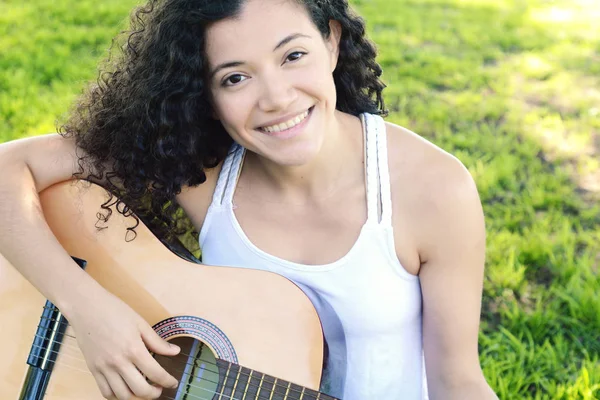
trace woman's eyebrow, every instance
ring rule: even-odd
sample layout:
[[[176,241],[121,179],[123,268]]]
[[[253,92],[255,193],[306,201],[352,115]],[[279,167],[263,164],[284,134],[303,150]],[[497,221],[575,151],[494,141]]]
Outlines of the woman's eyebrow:
[[[310,36],[303,34],[299,33],[295,33],[288,36],[278,43],[276,47],[272,50],[275,51],[286,44],[295,39],[301,37],[311,38]]]
[[[209,76],[209,80],[212,80],[216,74],[218,72],[223,69],[234,67],[237,67],[246,63],[239,61],[231,61],[233,62],[229,62],[223,63],[219,65],[211,72]]]
[[[209,76],[211,81],[215,74],[221,70],[226,68],[237,67],[246,63],[242,61],[232,61],[230,62],[223,63],[219,65],[211,72]],[[299,33],[295,33],[288,36],[282,40],[277,44],[273,50],[273,52],[291,41],[301,37],[311,38],[311,36]]]

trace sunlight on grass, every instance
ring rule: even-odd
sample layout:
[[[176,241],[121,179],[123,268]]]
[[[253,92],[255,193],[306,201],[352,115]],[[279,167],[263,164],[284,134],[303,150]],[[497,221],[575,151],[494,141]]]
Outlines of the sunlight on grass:
[[[559,36],[564,36],[575,33],[579,37],[593,40],[597,35],[600,30],[598,23],[600,19],[600,9],[596,0],[572,0],[568,1],[562,1],[555,5],[551,3],[532,10],[529,15],[532,22],[555,25],[557,29],[565,30]]]

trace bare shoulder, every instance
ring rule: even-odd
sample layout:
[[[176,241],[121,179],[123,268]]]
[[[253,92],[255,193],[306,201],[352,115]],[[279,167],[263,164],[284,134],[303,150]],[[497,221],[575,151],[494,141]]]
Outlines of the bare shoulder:
[[[218,177],[222,167],[223,161],[214,168],[206,169],[205,172],[207,178],[205,182],[199,185],[193,187],[189,186],[183,187],[180,193],[176,198],[177,202],[183,209],[198,231],[200,231],[212,200],[213,194],[217,185]]]
[[[404,233],[396,236],[396,248],[402,250],[404,245],[397,240],[408,238],[418,256],[420,265],[425,263],[439,247],[439,240],[446,240],[467,221],[477,220],[476,225],[483,221],[480,200],[475,183],[470,173],[459,159],[422,137],[406,128],[386,122],[387,130],[389,162],[392,193],[394,231]]]
[[[389,162],[392,184],[409,185],[410,190],[404,191],[403,196],[415,196],[419,203],[425,201],[431,205],[445,202],[439,196],[465,195],[465,188],[470,189],[468,193],[472,195],[477,193],[471,174],[459,159],[431,142],[406,128],[390,123],[386,123],[387,127]]]

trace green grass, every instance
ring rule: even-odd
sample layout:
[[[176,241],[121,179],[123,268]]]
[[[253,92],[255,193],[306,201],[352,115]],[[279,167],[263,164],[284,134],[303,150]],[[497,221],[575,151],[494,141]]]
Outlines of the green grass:
[[[369,31],[380,49],[380,59],[388,85],[386,100],[391,112],[390,120],[410,128],[460,158],[476,179],[486,215],[488,247],[480,345],[482,366],[488,381],[502,399],[600,399],[600,208],[600,23],[600,6],[593,0],[357,0],[353,2],[369,22]],[[0,3],[0,142],[55,130],[55,120],[65,114],[85,81],[96,78],[96,62],[103,57],[112,37],[124,26],[132,0],[38,0],[34,2],[6,1]]]

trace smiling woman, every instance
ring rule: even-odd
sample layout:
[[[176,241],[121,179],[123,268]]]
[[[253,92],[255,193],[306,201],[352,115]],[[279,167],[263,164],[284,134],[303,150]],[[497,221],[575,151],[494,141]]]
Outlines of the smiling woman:
[[[178,399],[204,370],[205,343],[223,363],[224,372],[212,381],[210,398],[246,398],[252,385],[255,399],[266,398],[413,399],[495,399],[480,370],[477,346],[486,237],[481,206],[472,178],[457,159],[406,129],[387,122],[375,46],[365,37],[365,21],[352,11],[346,0],[153,0],[135,11],[122,54],[83,95],[60,134],[12,142],[0,146],[0,169],[8,172],[0,183],[0,201],[11,205],[0,211],[0,224],[18,234],[0,236],[0,252],[65,315],[104,398],[159,397],[161,388],[170,388]],[[98,206],[98,223],[109,223],[112,212],[143,219],[162,240],[181,233],[184,212],[198,232],[205,270],[263,273],[254,291],[244,291],[238,279],[209,281],[221,314],[248,321],[243,292],[256,297],[276,293],[263,308],[285,308],[290,294],[300,288],[319,315],[325,345],[322,353],[319,339],[312,348],[324,356],[318,387],[296,388],[291,380],[278,388],[278,379],[264,374],[254,386],[251,371],[236,363],[235,338],[259,320],[226,334],[207,316],[168,315],[168,320],[152,321],[136,312],[125,298],[158,299],[165,291],[175,293],[197,275],[180,276],[182,284],[128,296],[125,281],[97,283],[73,262],[41,213],[38,193],[62,181],[74,178],[89,180],[108,189],[110,198]],[[186,347],[183,355],[194,377],[177,382],[150,355],[174,356],[178,350],[165,344],[164,325],[219,340]],[[270,324],[262,340],[283,347]],[[285,277],[292,289],[271,285],[268,276]],[[252,365],[261,365],[259,350],[244,357]],[[25,251],[20,244],[26,238],[37,243],[36,251]],[[136,226],[127,228],[126,240],[135,239]],[[285,313],[300,316],[299,308],[291,307]],[[45,265],[35,264],[43,256]]]
[[[210,68],[217,64],[211,76],[212,96],[217,116],[235,141],[252,152],[273,163],[274,171],[280,170],[279,165],[297,166],[306,165],[320,152],[326,137],[330,143],[339,141],[330,134],[340,132],[338,127],[327,126],[328,120],[326,116],[334,113],[336,106],[336,87],[331,77],[336,67],[341,29],[339,22],[331,20],[327,37],[323,36],[310,18],[297,18],[306,12],[300,4],[282,4],[274,5],[262,2],[253,2],[247,5],[242,19],[221,21],[208,28],[206,51]],[[273,48],[272,41],[263,38],[282,38]],[[296,126],[293,121],[303,114],[302,124]],[[269,24],[260,24],[261,19],[273,21]],[[241,39],[247,45],[238,48]],[[285,116],[280,113],[275,110],[285,110]],[[236,57],[243,60],[229,62]],[[287,127],[288,122],[296,127]]]

